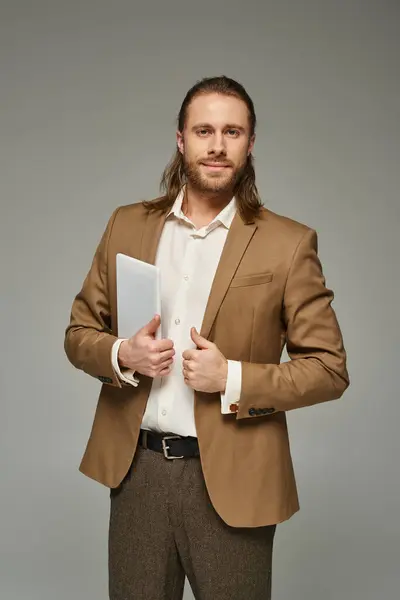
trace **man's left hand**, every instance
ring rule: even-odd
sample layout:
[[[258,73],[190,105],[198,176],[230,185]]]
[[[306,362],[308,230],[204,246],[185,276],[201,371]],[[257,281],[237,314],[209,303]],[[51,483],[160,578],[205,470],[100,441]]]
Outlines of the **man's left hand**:
[[[225,392],[228,370],[228,361],[220,351],[217,346],[200,335],[193,326],[191,329],[191,338],[198,348],[186,350],[182,353],[183,361],[183,373],[185,384],[195,390],[209,393],[218,392]]]

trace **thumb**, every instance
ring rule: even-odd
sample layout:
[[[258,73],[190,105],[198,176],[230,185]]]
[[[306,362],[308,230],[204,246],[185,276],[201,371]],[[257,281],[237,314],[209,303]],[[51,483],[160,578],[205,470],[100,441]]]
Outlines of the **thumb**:
[[[141,332],[147,335],[151,335],[155,334],[157,330],[160,325],[161,321],[160,315],[156,314],[151,321],[146,324],[142,329]]]
[[[190,332],[192,341],[194,342],[199,349],[207,349],[211,347],[212,346],[212,342],[210,342],[205,338],[200,335],[195,327],[192,327]]]

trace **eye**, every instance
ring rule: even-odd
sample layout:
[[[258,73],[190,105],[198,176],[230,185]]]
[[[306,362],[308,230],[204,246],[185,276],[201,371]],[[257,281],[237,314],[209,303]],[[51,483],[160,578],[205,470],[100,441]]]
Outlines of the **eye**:
[[[230,129],[226,131],[228,132],[226,133],[230,136],[228,137],[238,137],[240,134],[239,130],[235,129]]]
[[[202,128],[197,130],[197,135],[202,136],[200,137],[204,137],[209,133],[208,129],[204,128]]]

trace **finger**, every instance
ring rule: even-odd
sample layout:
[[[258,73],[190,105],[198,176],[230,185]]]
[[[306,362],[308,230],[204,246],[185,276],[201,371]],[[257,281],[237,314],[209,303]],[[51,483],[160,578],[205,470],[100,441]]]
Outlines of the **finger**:
[[[158,352],[163,352],[169,350],[171,350],[174,346],[174,342],[171,340],[166,338],[164,339],[158,340],[154,340],[152,343],[152,347],[153,351]]]
[[[168,366],[172,366],[174,362],[174,359],[172,358],[168,358],[170,359],[165,360],[159,364],[159,369],[162,369]]]
[[[160,376],[165,376],[169,374],[172,370],[172,365],[169,365],[165,367],[159,372]]]
[[[193,386],[193,382],[189,379],[191,378],[186,377],[185,379],[184,377],[184,383],[189,387],[193,389],[194,389]]]
[[[175,350],[173,349],[169,350],[166,350],[162,352],[159,353],[160,363],[164,362],[164,361],[173,357],[174,357],[175,353]]]
[[[147,335],[151,334],[155,334],[157,330],[160,325],[161,321],[160,315],[155,315],[140,331],[145,334]]]
[[[166,364],[166,363],[170,364],[174,361],[174,357],[175,351],[173,350],[169,350],[162,353],[158,353],[160,354],[154,353],[150,354],[149,360],[152,365],[157,368],[161,368],[164,363]]]
[[[197,332],[196,328],[192,327],[190,331],[192,341],[195,343],[198,348],[203,349],[207,349],[212,347],[212,342],[209,341],[203,337]]]

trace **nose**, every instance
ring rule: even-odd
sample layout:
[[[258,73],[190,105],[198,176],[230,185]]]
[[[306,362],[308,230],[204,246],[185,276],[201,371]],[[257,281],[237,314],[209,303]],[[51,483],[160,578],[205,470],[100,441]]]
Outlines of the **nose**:
[[[226,148],[225,139],[223,134],[219,132],[215,132],[213,136],[211,136],[210,141],[208,152],[209,155],[215,155],[217,156],[222,155],[226,155]]]

